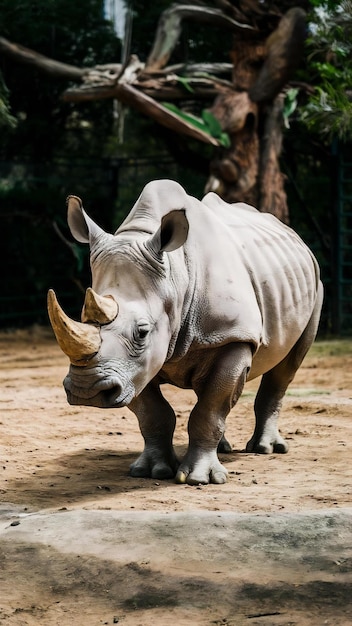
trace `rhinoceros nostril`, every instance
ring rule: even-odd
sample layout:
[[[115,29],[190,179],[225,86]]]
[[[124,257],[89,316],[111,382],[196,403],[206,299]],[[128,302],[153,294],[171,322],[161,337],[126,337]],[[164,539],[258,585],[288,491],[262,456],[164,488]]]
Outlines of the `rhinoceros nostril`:
[[[122,386],[120,385],[115,385],[112,387],[102,392],[108,404],[110,404],[114,402],[122,396],[122,391],[123,393]]]

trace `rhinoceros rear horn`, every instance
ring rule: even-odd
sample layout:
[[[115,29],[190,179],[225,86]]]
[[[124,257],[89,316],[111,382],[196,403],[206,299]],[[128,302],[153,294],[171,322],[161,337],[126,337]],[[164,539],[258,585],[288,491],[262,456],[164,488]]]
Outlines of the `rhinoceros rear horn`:
[[[92,288],[88,288],[86,292],[85,300],[81,316],[82,322],[89,322],[96,323],[100,325],[108,324],[116,318],[118,313],[118,306],[114,298],[109,295],[105,296],[101,296],[95,292]]]
[[[63,352],[69,357],[72,364],[80,366],[86,365],[87,361],[97,353],[100,347],[101,341],[99,329],[91,325],[74,321],[65,314],[58,302],[54,291],[49,289],[48,296],[48,311],[51,324],[59,345]]]

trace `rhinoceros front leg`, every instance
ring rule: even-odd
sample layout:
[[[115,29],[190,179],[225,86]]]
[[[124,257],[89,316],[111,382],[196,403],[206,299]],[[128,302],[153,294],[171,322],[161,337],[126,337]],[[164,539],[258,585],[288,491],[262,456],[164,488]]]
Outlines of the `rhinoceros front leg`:
[[[175,476],[179,463],[173,448],[172,442],[176,419],[173,409],[162,395],[158,386],[150,383],[137,398],[136,397],[128,407],[137,415],[141,432],[143,436],[145,444],[144,450],[135,462],[130,465],[130,474],[135,477],[150,477],[160,479],[172,478]]]
[[[204,364],[199,374],[195,388],[198,397],[198,401],[191,413],[188,426],[189,438],[189,445],[188,450],[178,470],[176,477],[176,482],[192,484],[225,483],[227,479],[227,470],[220,462],[217,455],[217,448],[220,441],[224,441],[225,420],[229,412],[240,396],[251,364],[252,356],[251,348],[248,344],[234,343],[218,349],[215,355],[204,373]]]

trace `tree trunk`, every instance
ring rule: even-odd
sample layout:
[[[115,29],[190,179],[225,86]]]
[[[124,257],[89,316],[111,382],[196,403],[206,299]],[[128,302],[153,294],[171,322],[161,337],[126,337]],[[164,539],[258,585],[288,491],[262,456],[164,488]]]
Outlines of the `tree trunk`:
[[[289,223],[289,215],[284,187],[284,178],[280,170],[279,160],[282,142],[284,96],[281,92],[297,66],[302,54],[305,36],[305,12],[299,8],[292,8],[282,17],[274,31],[266,38],[257,34],[235,39],[230,56],[234,66],[233,73],[233,93],[218,96],[211,110],[220,122],[223,130],[229,134],[231,141],[231,147],[217,155],[210,164],[211,174],[207,184],[207,191],[214,191],[230,202],[243,201],[256,206],[259,210],[272,213],[285,223]]]
[[[279,157],[281,152],[282,142],[282,122],[283,96],[279,95],[267,112],[265,119],[264,129],[261,142],[260,163],[259,169],[260,173],[258,183],[260,200],[257,207],[260,211],[273,213],[285,223],[289,223],[289,214],[284,186],[284,175],[280,172]]]

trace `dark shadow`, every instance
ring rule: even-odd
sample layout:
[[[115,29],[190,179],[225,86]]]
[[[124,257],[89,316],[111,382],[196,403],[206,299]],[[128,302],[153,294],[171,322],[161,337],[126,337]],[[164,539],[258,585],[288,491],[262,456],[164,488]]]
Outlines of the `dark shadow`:
[[[107,495],[116,495],[137,490],[148,490],[164,488],[174,483],[174,479],[163,480],[151,478],[135,478],[129,475],[130,464],[137,458],[142,450],[120,452],[115,449],[101,449],[89,448],[58,457],[45,463],[39,468],[33,467],[33,472],[17,480],[11,479],[4,484],[5,489],[0,495],[0,501],[7,502],[6,490],[16,491],[23,496],[22,503],[16,497],[16,504],[22,504],[32,509],[49,508],[59,508],[75,503],[82,503],[93,498],[98,506],[102,506]],[[240,452],[236,450],[229,453],[219,453],[219,460],[225,465],[237,458]],[[175,451],[180,460],[186,452],[186,446],[175,446]]]
[[[161,611],[187,607],[199,616],[204,611],[208,619],[204,623],[240,625],[245,623],[265,626],[297,624],[347,624],[352,614],[352,597],[349,576],[338,575],[334,580],[328,580],[322,571],[312,581],[312,573],[297,567],[294,578],[299,575],[299,584],[290,580],[290,567],[283,572],[283,580],[271,577],[261,583],[256,580],[257,573],[249,571],[237,563],[232,564],[234,577],[210,575],[196,571],[196,564],[185,572],[168,567],[167,575],[147,563],[121,563],[77,553],[73,544],[71,554],[61,553],[51,546],[17,542],[15,534],[13,541],[1,541],[0,546],[0,556],[2,563],[2,604],[0,618],[15,605],[20,624],[22,613],[44,619],[54,612],[57,619],[59,612],[74,623],[73,617],[83,611],[87,615],[94,613],[124,616],[132,613],[139,622],[138,611],[150,611],[150,624],[154,623],[152,611],[157,608],[159,617]]]
[[[9,480],[4,486],[12,490],[18,490],[23,496],[23,504],[28,505],[35,509],[42,508],[60,507],[79,502],[83,504],[86,500],[94,498],[98,505],[109,494],[118,494],[125,492],[142,489],[151,489],[156,479],[140,478],[134,478],[129,475],[129,466],[139,455],[140,451],[117,452],[117,450],[89,448],[58,457],[39,468],[30,475],[17,480]],[[1,501],[6,501],[6,491],[1,494]],[[170,480],[160,482],[161,485],[174,482]]]

